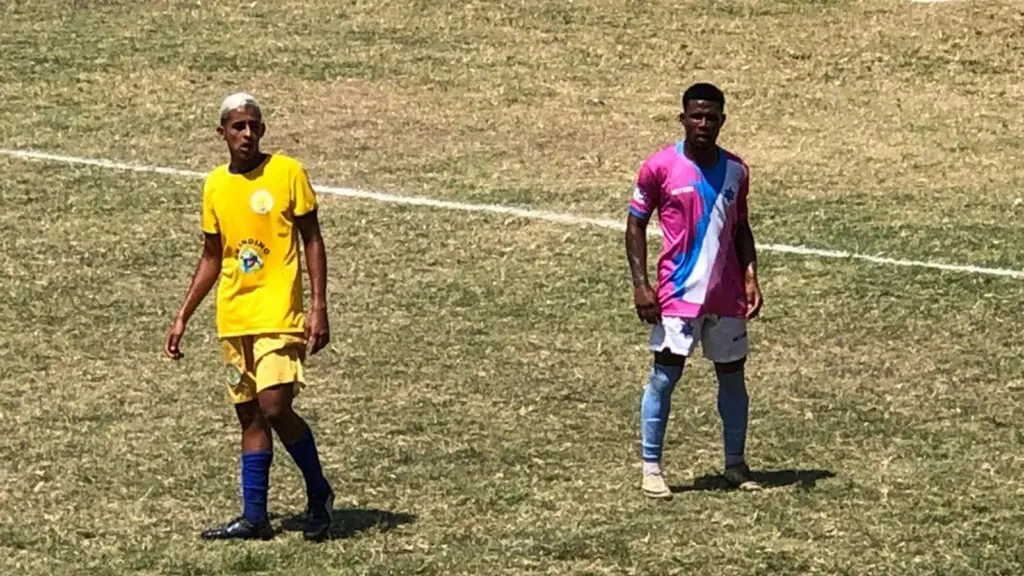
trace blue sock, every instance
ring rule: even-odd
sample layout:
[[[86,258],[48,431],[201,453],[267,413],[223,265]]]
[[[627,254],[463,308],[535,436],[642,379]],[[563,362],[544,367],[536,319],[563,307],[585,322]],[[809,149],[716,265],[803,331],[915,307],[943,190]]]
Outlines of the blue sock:
[[[723,439],[726,467],[742,463],[744,459],[745,441],[747,431],[749,398],[745,387],[744,372],[742,368],[738,371],[732,372],[724,372],[716,368],[719,385],[717,406],[723,425]]]
[[[269,478],[273,452],[269,451],[243,452],[241,460],[241,477],[243,501],[243,516],[252,523],[263,523],[267,518],[267,502],[269,487]]]
[[[650,377],[644,389],[641,401],[641,422],[642,460],[647,463],[660,463],[662,455],[664,437],[671,406],[671,397],[674,387],[681,377],[683,370],[683,366],[678,366],[654,364]]]
[[[330,488],[328,483],[324,477],[312,431],[307,427],[305,435],[293,444],[285,446],[289,453],[304,476],[308,496],[326,494]]]

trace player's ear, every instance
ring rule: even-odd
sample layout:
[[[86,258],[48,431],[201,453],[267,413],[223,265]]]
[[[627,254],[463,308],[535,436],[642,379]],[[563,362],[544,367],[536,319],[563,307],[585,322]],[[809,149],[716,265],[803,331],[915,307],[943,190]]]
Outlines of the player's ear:
[[[680,124],[685,124],[685,111],[681,111],[678,116],[678,120]]]
[[[216,131],[219,137],[224,138],[225,136],[225,129],[223,125],[218,125]]]
[[[721,116],[721,122],[720,126],[724,125],[726,121],[727,117],[727,115],[723,112]]]
[[[259,125],[258,137],[261,138],[263,137],[266,131],[266,124],[261,121]]]

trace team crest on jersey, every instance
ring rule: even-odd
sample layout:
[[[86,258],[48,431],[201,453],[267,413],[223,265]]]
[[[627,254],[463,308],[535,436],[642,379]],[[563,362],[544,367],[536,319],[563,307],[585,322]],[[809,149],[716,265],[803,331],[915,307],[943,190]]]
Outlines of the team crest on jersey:
[[[268,213],[272,210],[274,203],[274,199],[270,192],[264,189],[261,189],[256,191],[251,195],[249,200],[250,208],[257,214],[263,215]]]
[[[671,196],[676,196],[682,194],[692,194],[695,190],[695,186],[684,186],[684,187],[673,189],[669,192]]]
[[[249,247],[245,247],[240,250],[238,258],[242,271],[247,274],[257,272],[263,268],[263,260],[257,251]]]

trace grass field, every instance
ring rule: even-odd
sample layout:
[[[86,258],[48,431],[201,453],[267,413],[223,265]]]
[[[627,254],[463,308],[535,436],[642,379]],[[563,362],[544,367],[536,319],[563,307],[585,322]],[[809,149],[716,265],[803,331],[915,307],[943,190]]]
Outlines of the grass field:
[[[772,489],[752,495],[714,489],[722,452],[710,364],[696,360],[676,393],[665,464],[679,493],[671,503],[650,503],[639,493],[638,403],[649,362],[645,331],[634,316],[621,233],[597,228],[324,197],[322,215],[329,251],[333,346],[310,362],[311,386],[297,404],[314,426],[342,520],[332,542],[309,546],[291,528],[304,503],[300,476],[283,453],[275,459],[270,506],[284,532],[269,543],[203,544],[196,533],[238,511],[237,428],[220,384],[211,301],[191,323],[179,365],[161,359],[161,342],[199,253],[199,181],[0,157],[0,266],[3,270],[0,351],[0,574],[790,574],[1011,575],[1024,569],[1024,367],[1016,334],[1024,308],[1023,280],[762,253],[763,317],[752,326],[750,460]],[[217,105],[227,92],[248,88],[263,99],[270,131],[266,144],[305,160],[314,180],[383,191],[622,218],[641,158],[681,133],[673,120],[681,88],[698,79],[717,82],[729,97],[723,143],[752,164],[752,219],[757,240],[930,261],[1024,269],[1019,198],[1024,180],[1023,9],[1011,0],[915,4],[893,0],[468,2],[283,0],[276,3],[131,0],[9,0],[0,7],[0,146],[206,171],[225,157],[213,131]]]

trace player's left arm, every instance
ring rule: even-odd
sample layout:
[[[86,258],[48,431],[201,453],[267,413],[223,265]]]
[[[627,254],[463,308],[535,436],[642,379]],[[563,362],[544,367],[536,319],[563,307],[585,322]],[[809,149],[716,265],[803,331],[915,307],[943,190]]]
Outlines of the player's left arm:
[[[301,170],[296,176],[293,185],[295,223],[301,235],[310,283],[310,309],[307,315],[305,331],[309,353],[315,354],[324,348],[330,342],[330,332],[327,308],[327,264],[326,251],[319,222],[317,201],[305,170]]]
[[[747,203],[749,176],[744,176],[739,193],[737,210],[738,216],[734,244],[736,249],[738,261],[744,276],[744,285],[748,307],[747,318],[752,319],[757,317],[763,304],[763,296],[759,284],[757,269],[757,257],[755,240],[749,221]]]

